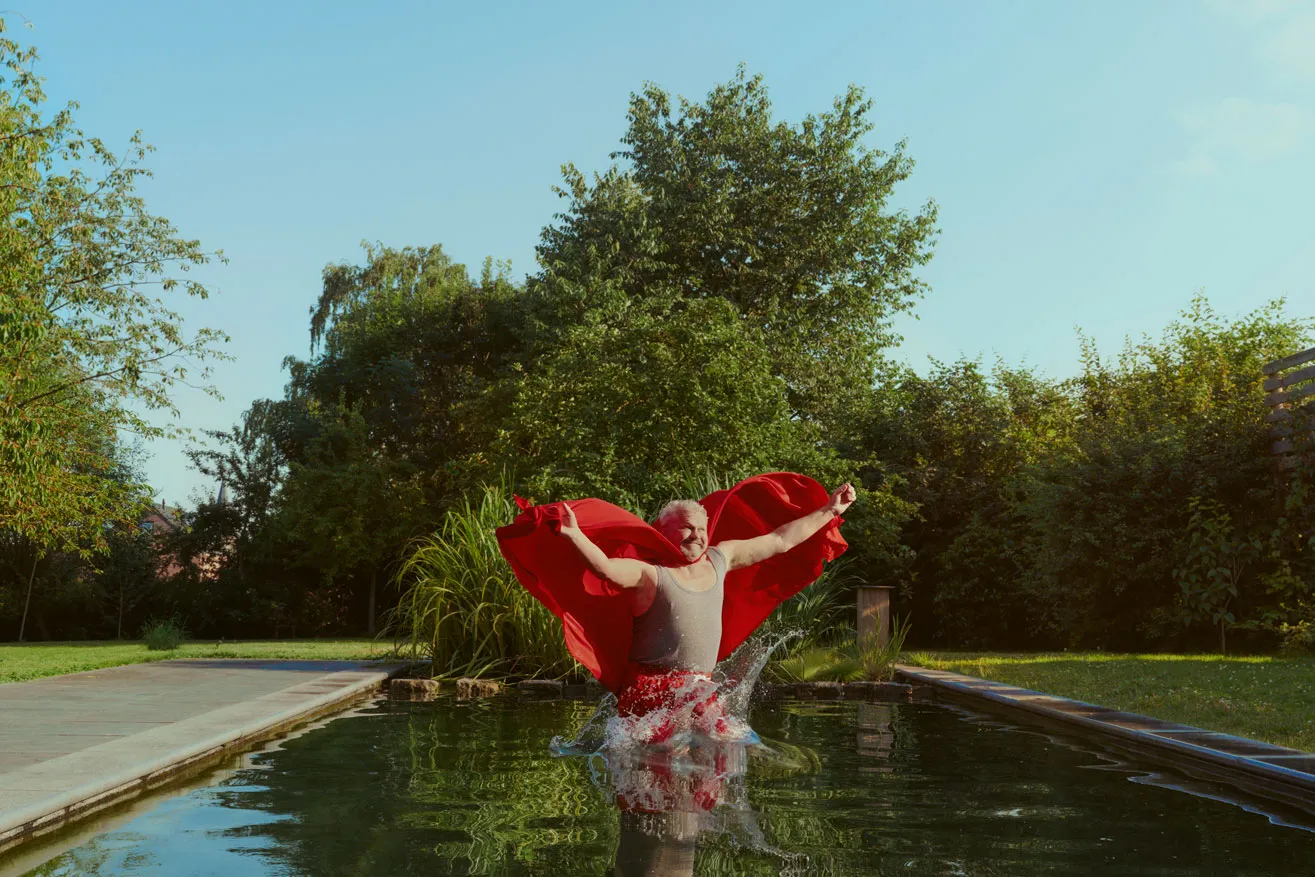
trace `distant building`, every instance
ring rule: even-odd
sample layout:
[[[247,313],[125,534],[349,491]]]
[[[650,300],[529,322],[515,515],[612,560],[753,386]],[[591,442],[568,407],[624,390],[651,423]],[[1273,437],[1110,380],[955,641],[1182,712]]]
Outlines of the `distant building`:
[[[139,524],[142,530],[157,536],[175,532],[183,526],[182,519],[182,510],[177,507],[171,507],[162,502],[158,504],[152,503],[140,519]]]
[[[177,556],[158,541],[162,537],[186,530],[191,524],[190,516],[180,507],[161,502],[150,505],[139,520],[139,527],[155,539],[158,571],[160,577],[171,578],[184,570]],[[235,544],[231,540],[219,550],[194,554],[191,559],[191,567],[196,570],[202,579],[215,580],[228,557],[235,549]],[[225,483],[221,482],[214,501],[216,505],[226,505],[228,501]]]

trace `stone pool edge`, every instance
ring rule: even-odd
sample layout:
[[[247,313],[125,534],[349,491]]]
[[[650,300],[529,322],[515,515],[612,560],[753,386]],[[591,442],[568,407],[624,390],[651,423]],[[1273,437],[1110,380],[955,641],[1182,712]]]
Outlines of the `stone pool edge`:
[[[1160,754],[1170,754],[1212,767],[1242,774],[1249,779],[1281,784],[1283,791],[1296,792],[1299,798],[1315,802],[1315,754],[1153,718],[1022,688],[992,680],[901,664],[896,666],[896,676],[913,683],[928,685],[1063,723],[1078,726]],[[1271,763],[1270,759],[1286,760],[1305,769]]]
[[[154,791],[177,780],[203,772],[227,755],[246,749],[369,697],[392,677],[413,667],[413,661],[332,671],[281,690],[228,707],[221,708],[166,726],[169,736],[195,729],[197,737],[189,742],[163,751],[153,757],[141,759],[127,768],[104,775],[71,789],[60,791],[0,813],[0,857],[23,844],[126,801]],[[216,731],[216,720],[225,713],[237,713],[262,701],[274,707],[259,717],[245,719]],[[279,706],[278,701],[304,687],[322,687],[328,679],[343,683],[328,691],[309,691],[292,706]],[[61,769],[60,761],[85,758],[89,749],[39,764],[43,774]]]

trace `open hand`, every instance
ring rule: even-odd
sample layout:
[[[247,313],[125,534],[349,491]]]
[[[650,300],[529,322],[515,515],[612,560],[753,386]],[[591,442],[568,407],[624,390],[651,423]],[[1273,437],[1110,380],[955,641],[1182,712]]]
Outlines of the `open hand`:
[[[836,515],[843,513],[857,498],[856,489],[849,483],[845,483],[832,492],[828,505],[828,509]]]
[[[561,512],[559,528],[558,532],[564,536],[571,536],[581,532],[575,515],[568,503],[564,502],[561,505]]]

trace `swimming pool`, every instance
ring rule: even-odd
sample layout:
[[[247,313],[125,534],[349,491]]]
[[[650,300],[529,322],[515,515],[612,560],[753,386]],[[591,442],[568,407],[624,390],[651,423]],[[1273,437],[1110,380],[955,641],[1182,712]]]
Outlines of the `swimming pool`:
[[[531,702],[507,697],[422,703],[377,702],[255,755],[203,787],[157,801],[113,829],[80,843],[27,873],[46,875],[156,874],[297,875],[426,874],[669,874],[909,874],[1022,875],[1093,873],[1128,874],[1302,874],[1315,867],[1315,837],[1309,813],[1261,800],[1156,763],[1130,761],[1086,739],[956,705],[786,701],[759,705],[751,715],[763,746],[709,745],[674,755],[626,758],[552,757],[548,742],[585,724],[594,706],[570,700]]]

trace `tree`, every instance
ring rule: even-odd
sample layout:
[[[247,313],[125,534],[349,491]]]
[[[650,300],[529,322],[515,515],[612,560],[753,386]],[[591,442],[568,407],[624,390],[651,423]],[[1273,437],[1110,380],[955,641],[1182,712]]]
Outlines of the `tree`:
[[[1103,360],[1090,342],[1083,345],[1083,372],[1074,383],[1075,426],[1070,454],[1048,456],[1037,468],[1028,514],[1034,523],[1033,578],[1038,597],[1051,605],[1066,646],[1137,648],[1149,642],[1195,647],[1209,642],[1182,638],[1195,632],[1179,624],[1185,599],[1181,575],[1194,576],[1204,563],[1205,540],[1250,547],[1256,539],[1267,542],[1281,522],[1264,400],[1262,365],[1309,344],[1311,321],[1287,317],[1279,300],[1235,319],[1223,319],[1199,295],[1160,338],[1129,342],[1116,358]],[[1249,557],[1230,579],[1236,598],[1225,588],[1211,592],[1207,602],[1217,609],[1226,596],[1232,600],[1226,611],[1241,619],[1260,612],[1264,590],[1249,586],[1285,562],[1281,551],[1261,562]],[[1209,534],[1210,509],[1227,509],[1227,521]]]
[[[792,467],[829,479],[844,471],[843,463],[817,445],[817,427],[789,418],[785,382],[771,374],[770,358],[759,329],[745,322],[726,301],[714,299],[682,303],[655,296],[591,310],[519,383],[495,451],[497,457],[519,466],[536,494],[544,499],[583,495],[603,496],[641,509],[671,497],[691,469],[706,469],[731,476]]]
[[[208,444],[189,447],[188,455],[193,467],[222,486],[214,501],[199,503],[186,528],[166,538],[166,550],[175,558],[179,571],[168,585],[177,609],[193,631],[207,630],[222,636],[269,626],[276,636],[283,625],[294,621],[291,608],[304,577],[290,570],[277,520],[277,497],[289,470],[289,458],[316,429],[299,404],[285,400],[255,400],[232,430],[207,431]]]
[[[153,594],[157,584],[158,558],[154,537],[138,528],[114,533],[108,537],[108,547],[95,572],[98,600],[114,621],[115,639],[123,639],[126,619]]]
[[[342,404],[358,411],[371,442],[395,459],[418,467],[431,503],[460,493],[462,485],[453,464],[483,455],[496,429],[497,406],[490,411],[489,391],[501,389],[499,381],[522,356],[518,327],[523,318],[522,290],[505,279],[510,266],[486,260],[479,283],[472,281],[463,265],[453,262],[438,245],[399,249],[366,244],[364,265],[330,265],[324,270],[323,291],[311,315],[312,358],[306,362],[289,357],[285,362],[291,374],[287,400],[305,408],[330,413]],[[289,448],[290,459],[299,459],[302,451]]]
[[[850,414],[871,385],[881,349],[891,343],[890,316],[911,306],[924,289],[914,270],[930,258],[937,208],[930,202],[912,216],[889,205],[896,186],[910,176],[913,164],[900,141],[890,154],[866,147],[871,105],[856,86],[837,98],[830,112],[806,116],[798,126],[774,120],[761,76],[748,77],[742,68],[731,82],[715,87],[702,105],[680,99],[676,109],[669,95],[651,83],[632,97],[622,149],[612,156],[625,161],[589,182],[573,165],[565,165],[562,195],[569,202],[558,223],[545,229],[537,254],[544,270],[529,285],[538,302],[541,340],[582,322],[588,309],[658,294],[682,301],[721,299],[759,333],[773,374],[784,382],[789,416],[820,423],[831,439],[852,429]]]
[[[300,564],[320,570],[330,587],[339,577],[361,575],[368,581],[367,633],[376,634],[378,584],[409,539],[416,535],[412,521],[425,518],[417,468],[408,462],[391,457],[371,441],[363,416],[357,409],[341,407],[319,420],[324,429],[308,444],[304,460],[293,462],[278,499],[280,523],[287,538],[297,545]]]
[[[119,432],[154,437],[176,432],[151,421],[150,412],[177,413],[170,394],[178,385],[194,382],[193,364],[217,357],[221,333],[206,328],[188,336],[164,297],[175,292],[205,298],[205,286],[180,275],[211,258],[196,241],[179,238],[169,221],[151,214],[134,190],[138,179],[149,172],[139,165],[150,149],[135,133],[124,158],[116,157],[99,138],[87,136],[73,124],[74,103],[47,118],[40,78],[32,72],[37,55],[6,37],[0,24],[0,142],[0,394],[0,526],[47,548],[89,553],[103,548],[106,522],[134,523],[140,490],[108,478]]]
[[[1242,537],[1237,536],[1230,514],[1217,502],[1194,497],[1189,500],[1189,540],[1184,561],[1173,571],[1180,590],[1181,617],[1186,625],[1204,619],[1218,628],[1220,653],[1226,652],[1226,629],[1237,620],[1229,606],[1240,596],[1239,587],[1247,566],[1261,555],[1262,545],[1258,536]]]
[[[917,509],[901,529],[900,542],[911,551],[903,563],[877,571],[878,580],[899,586],[909,611],[918,619],[921,641],[960,647],[1038,646],[1044,644],[1043,608],[1027,589],[1031,525],[1026,506],[1032,469],[1039,461],[1066,453],[1074,410],[1065,386],[1025,369],[1012,369],[1000,363],[988,373],[974,359],[947,363],[934,362],[925,378],[908,369],[894,369],[879,388],[866,430],[866,452],[873,460],[865,469],[865,481],[889,482],[894,493]]]

